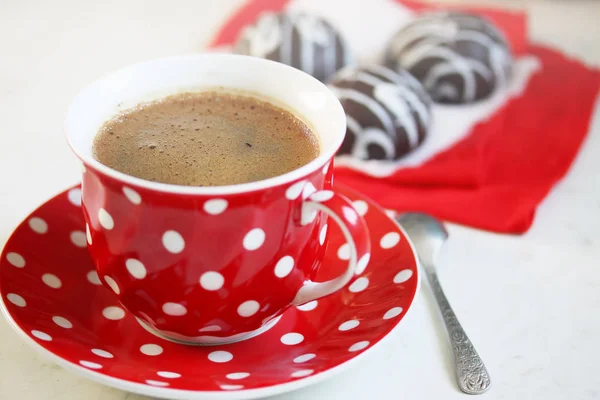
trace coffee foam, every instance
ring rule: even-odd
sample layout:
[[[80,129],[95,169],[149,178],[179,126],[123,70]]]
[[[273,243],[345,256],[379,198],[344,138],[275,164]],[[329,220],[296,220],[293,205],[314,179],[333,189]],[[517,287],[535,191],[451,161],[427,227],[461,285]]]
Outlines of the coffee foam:
[[[306,164],[319,155],[319,144],[316,136],[303,121],[286,110],[249,94],[220,91],[207,91],[198,93],[185,93],[167,97],[161,100],[143,104],[123,112],[104,124],[94,140],[93,155],[100,162],[118,171],[143,179],[165,183],[194,186],[219,186],[257,181],[284,174]]]

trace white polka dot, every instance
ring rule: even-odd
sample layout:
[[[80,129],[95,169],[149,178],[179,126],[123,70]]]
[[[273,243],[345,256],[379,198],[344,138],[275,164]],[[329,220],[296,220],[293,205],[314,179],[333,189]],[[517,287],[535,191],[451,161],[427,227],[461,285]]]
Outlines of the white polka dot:
[[[89,245],[92,245],[92,238],[91,233],[89,227],[89,226],[86,222],[86,238]]]
[[[132,276],[137,279],[144,279],[146,276],[147,272],[145,267],[143,263],[136,259],[131,258],[126,260],[125,264],[127,269]]]
[[[249,374],[251,373],[243,372],[238,372],[236,373],[230,373],[226,375],[227,378],[233,380],[238,380],[243,379],[251,375]]]
[[[315,371],[311,369],[304,369],[306,370],[301,370],[293,372],[290,376],[295,378],[304,377],[310,375]]]
[[[37,330],[32,330],[31,333],[33,336],[41,340],[46,341],[52,341],[52,337],[49,335],[41,331]]]
[[[314,222],[318,214],[319,210],[315,207],[313,203],[304,203],[301,212],[301,220],[300,222],[302,226],[304,226],[310,224]]]
[[[210,361],[218,363],[225,363],[230,361],[234,358],[233,357],[232,353],[225,351],[220,351],[214,351],[210,353],[209,352],[208,358]]]
[[[98,216],[99,222],[102,227],[107,230],[110,230],[114,228],[114,221],[112,217],[104,208],[100,208],[98,212]]]
[[[92,270],[88,272],[86,276],[88,281],[93,284],[96,285],[101,285],[101,282],[96,271],[94,270]]]
[[[142,199],[138,192],[128,187],[123,187],[122,191],[129,201],[135,205],[137,205],[141,204]]]
[[[110,306],[103,309],[102,313],[104,317],[110,320],[119,320],[125,317],[125,312],[122,308],[115,306]]]
[[[239,306],[237,310],[238,314],[243,317],[249,317],[253,315],[258,311],[260,307],[259,303],[253,300],[248,300],[250,301],[246,301]]]
[[[294,259],[290,256],[283,256],[277,263],[274,270],[275,275],[279,278],[283,278],[287,276],[292,270],[294,266]]]
[[[412,270],[406,269],[399,272],[394,276],[393,281],[396,284],[404,283],[405,282],[412,277],[413,273]]]
[[[187,313],[187,309],[183,305],[176,303],[172,302],[168,302],[164,304],[163,303],[162,309],[165,314],[173,316],[182,316],[186,314]]]
[[[303,363],[312,359],[316,357],[316,354],[311,353],[307,353],[307,354],[302,355],[295,358],[293,360],[294,363]]]
[[[265,233],[262,229],[258,228],[254,228],[248,232],[245,236],[243,240],[243,245],[246,250],[252,251],[257,249],[261,247],[265,240]]]
[[[27,304],[23,297],[17,294],[13,293],[9,293],[5,296],[10,302],[16,306],[23,308]]]
[[[102,367],[102,365],[97,363],[83,360],[80,360],[79,363],[83,366],[92,369],[101,369]]]
[[[199,332],[214,332],[221,331],[222,329],[220,326],[216,325],[210,325],[199,329]]]
[[[327,232],[328,226],[326,223],[322,228],[320,232],[319,239],[320,244],[323,245],[325,242],[327,236]]]
[[[347,331],[355,328],[361,323],[357,320],[349,320],[339,325],[338,330],[343,331]]]
[[[394,307],[386,312],[383,317],[384,320],[387,320],[395,317],[401,314],[403,310],[403,308],[401,307]]]
[[[15,252],[9,252],[6,256],[6,258],[9,263],[15,267],[19,268],[23,268],[26,264],[26,262],[24,258],[19,254]]]
[[[109,276],[104,276],[103,278],[104,280],[109,286],[113,291],[115,294],[119,295],[120,293],[120,289],[115,280]]]
[[[220,385],[221,389],[226,390],[239,390],[244,388],[244,386],[242,385],[232,385],[222,384],[224,385]]]
[[[220,214],[226,210],[228,206],[228,204],[227,200],[223,199],[212,199],[205,202],[203,207],[205,211],[209,214],[213,215],[217,215]]]
[[[393,219],[395,219],[397,212],[393,210],[387,209],[385,210],[385,214],[389,217]]]
[[[348,350],[348,351],[353,352],[359,351],[368,347],[369,343],[368,341],[361,341],[352,345]]]
[[[311,301],[302,305],[297,306],[297,310],[298,309],[302,311],[310,311],[316,308],[318,304],[318,301],[316,300],[312,300],[314,301]]]
[[[52,319],[55,324],[63,328],[67,329],[71,329],[73,326],[71,322],[65,318],[60,316],[53,316]]]
[[[324,174],[328,174],[327,173],[330,167],[331,163],[329,162],[327,163],[326,163],[322,169],[322,173]]]
[[[158,371],[157,374],[158,376],[169,379],[173,379],[180,378],[181,376],[181,374],[173,372],[165,371]]]
[[[285,195],[288,200],[294,200],[298,198],[302,192],[304,186],[306,182],[307,181],[301,181],[296,183],[295,183],[288,188]]]
[[[56,276],[52,274],[48,273],[46,273],[41,278],[44,283],[48,286],[54,289],[59,289],[62,285],[62,283],[60,279]]]
[[[166,249],[171,253],[175,254],[179,253],[183,250],[185,246],[185,242],[182,236],[177,232],[173,230],[168,230],[163,234],[162,239],[163,244]]]
[[[43,234],[47,233],[48,229],[48,226],[46,222],[42,219],[38,217],[32,217],[28,222],[29,225],[31,229],[35,232],[39,234]]]
[[[333,198],[334,194],[332,191],[328,190],[320,190],[322,191],[317,191],[317,192],[310,196],[310,200],[318,202],[324,202],[329,200]]]
[[[400,240],[400,235],[396,232],[390,232],[386,234],[381,238],[380,243],[381,248],[385,249],[389,249],[397,245]]]
[[[155,356],[159,355],[163,353],[163,349],[161,346],[154,344],[145,344],[140,347],[140,352],[146,355],[151,356]]]
[[[313,184],[311,182],[307,182],[302,191],[302,198],[305,199],[309,198],[309,197],[317,191]]]
[[[280,339],[283,344],[288,345],[295,345],[300,343],[304,340],[304,336],[302,334],[294,332],[289,333],[285,334]]]
[[[356,273],[357,275],[362,274],[368,265],[368,264],[370,260],[370,253],[366,253],[366,254],[362,256],[360,260],[358,261],[356,269]]]
[[[357,293],[362,291],[365,290],[369,283],[369,279],[365,277],[361,277],[351,284],[349,288],[350,292]]]
[[[153,380],[146,380],[145,382],[150,385],[160,387],[165,387],[169,386],[169,384],[165,382]]]
[[[70,234],[70,239],[73,244],[77,247],[81,248],[85,248],[86,246],[86,235],[84,232],[80,231],[72,231]]]
[[[357,214],[352,208],[344,206],[342,208],[342,215],[343,213],[345,219],[353,225],[357,224],[358,218]]]
[[[206,290],[211,291],[219,290],[223,286],[224,282],[224,277],[219,273],[214,271],[204,272],[199,281],[201,286]]]
[[[349,243],[346,243],[339,247],[337,254],[338,258],[339,258],[342,260],[349,260],[350,258],[350,247]]]
[[[90,350],[92,351],[91,352],[100,357],[107,358],[109,359],[114,358],[114,355],[111,353],[107,351],[100,349],[94,348]]]
[[[80,188],[76,188],[69,190],[68,195],[67,193],[68,199],[73,205],[77,206],[81,206],[82,198],[82,192]]]
[[[368,203],[362,200],[357,200],[353,202],[353,206],[354,206],[359,215],[363,216],[367,213],[368,209]]]

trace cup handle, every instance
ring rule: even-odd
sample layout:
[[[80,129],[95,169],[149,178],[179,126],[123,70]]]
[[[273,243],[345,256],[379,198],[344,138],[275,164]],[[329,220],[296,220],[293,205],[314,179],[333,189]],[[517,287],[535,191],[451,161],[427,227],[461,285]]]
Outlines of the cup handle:
[[[349,248],[349,260],[347,269],[343,274],[331,280],[323,282],[307,281],[299,290],[292,304],[299,305],[332,294],[345,286],[354,276],[363,273],[369,261],[371,248],[369,232],[366,224],[349,199],[344,196],[329,190],[324,190],[313,193],[302,205],[302,222],[308,222],[314,220],[315,215],[319,210],[325,213],[339,225]]]

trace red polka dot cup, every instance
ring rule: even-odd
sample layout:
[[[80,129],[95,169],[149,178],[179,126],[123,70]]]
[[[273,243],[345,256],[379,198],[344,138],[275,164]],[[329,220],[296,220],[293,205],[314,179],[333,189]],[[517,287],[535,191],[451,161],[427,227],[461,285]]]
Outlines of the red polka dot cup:
[[[345,135],[345,115],[339,101],[321,82],[298,70],[269,60],[227,54],[206,54],[168,58],[134,65],[116,72],[84,89],[71,106],[66,117],[66,132],[70,147],[83,162],[82,199],[88,247],[102,282],[114,292],[124,306],[150,331],[165,338],[183,343],[220,344],[247,339],[268,329],[288,307],[303,304],[330,294],[344,287],[366,268],[370,255],[369,237],[365,223],[349,200],[332,189],[333,158]],[[152,182],[126,175],[99,163],[92,156],[93,138],[103,123],[124,109],[172,94],[216,87],[232,88],[254,92],[288,106],[313,127],[321,142],[320,156],[292,172],[262,181],[220,187],[191,187]],[[348,244],[341,248],[339,256],[349,261],[345,271],[327,271],[327,265],[322,266],[328,227],[332,222],[339,225]],[[333,279],[323,282],[313,281],[320,268]]]

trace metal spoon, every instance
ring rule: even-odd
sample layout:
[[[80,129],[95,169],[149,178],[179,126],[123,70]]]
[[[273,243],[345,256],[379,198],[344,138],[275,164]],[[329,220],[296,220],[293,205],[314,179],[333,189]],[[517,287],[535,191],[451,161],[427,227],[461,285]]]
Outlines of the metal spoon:
[[[455,358],[458,387],[467,394],[481,394],[488,390],[491,384],[489,375],[481,359],[461,326],[444,293],[437,276],[434,262],[440,249],[448,237],[448,234],[441,222],[427,215],[418,213],[408,213],[398,216],[397,220],[406,231],[414,245],[419,259],[426,272],[429,282],[441,311],[448,331]]]

